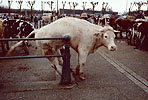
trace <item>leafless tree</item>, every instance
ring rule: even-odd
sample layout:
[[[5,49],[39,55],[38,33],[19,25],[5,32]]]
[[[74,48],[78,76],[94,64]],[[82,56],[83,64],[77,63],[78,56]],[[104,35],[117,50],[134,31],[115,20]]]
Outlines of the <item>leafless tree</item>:
[[[102,14],[103,16],[107,8],[108,4],[108,2],[103,2],[102,5]]]
[[[134,5],[138,7],[138,11],[142,9],[141,8],[145,3],[141,1],[142,2],[134,2]]]
[[[67,1],[62,1],[63,9],[63,16],[64,14],[64,10],[66,2]]]
[[[72,8],[72,2],[68,2],[70,9],[70,13],[68,14],[71,14]]]
[[[42,14],[43,16],[45,4],[47,2],[41,1],[41,6]]]
[[[134,5],[134,3],[131,3],[129,9],[129,15],[130,15]]]
[[[13,0],[8,0],[8,4],[9,12],[9,17],[10,15],[10,11]]]
[[[51,13],[53,11],[52,7],[53,9],[53,3],[55,2],[51,1],[47,1],[47,3],[51,9]]]
[[[68,2],[70,9],[71,11],[72,6],[72,2]]]
[[[94,15],[94,10],[96,6],[97,4],[98,6],[98,2],[90,2],[92,5],[92,10]]]
[[[144,3],[147,7],[147,12],[148,10],[148,4],[148,0],[147,1],[147,2],[144,2]]]
[[[28,1],[26,2],[28,7],[30,7],[31,11],[31,17],[32,15],[33,7],[35,3],[35,0],[31,0],[33,1]]]
[[[84,13],[85,9],[87,2],[82,2],[83,4],[82,3],[83,11]]]
[[[76,2],[71,3],[73,4],[73,17],[75,14],[75,7],[78,6],[78,3]]]
[[[19,0],[15,2],[18,4],[19,11],[20,9],[20,15],[21,13],[21,12],[23,0]]]

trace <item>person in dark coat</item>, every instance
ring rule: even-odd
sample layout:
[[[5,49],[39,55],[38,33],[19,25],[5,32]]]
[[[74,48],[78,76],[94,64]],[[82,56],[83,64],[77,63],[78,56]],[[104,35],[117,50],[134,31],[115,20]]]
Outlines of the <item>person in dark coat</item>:
[[[34,26],[37,30],[38,26],[38,18],[36,14],[34,16]]]
[[[141,9],[136,17],[136,19],[145,19],[144,15],[142,10]]]

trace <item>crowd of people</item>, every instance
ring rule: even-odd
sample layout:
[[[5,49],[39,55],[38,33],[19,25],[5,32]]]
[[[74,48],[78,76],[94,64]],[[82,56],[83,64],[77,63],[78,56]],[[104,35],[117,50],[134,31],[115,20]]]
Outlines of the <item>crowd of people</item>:
[[[91,23],[96,24],[98,24],[98,21],[100,17],[99,15],[97,18],[93,15],[95,14],[93,14],[88,15],[87,13],[82,13],[80,17],[80,19],[82,19],[86,20]]]
[[[25,16],[21,15],[22,16],[16,15],[15,14],[12,18],[12,16],[7,16],[9,15],[5,14],[2,16],[3,21],[5,19],[9,20],[10,19],[18,19],[30,21],[32,23],[33,22],[35,28],[38,28],[38,24],[40,19],[37,14],[32,14],[34,15],[29,18]],[[97,17],[92,14],[82,13],[80,17],[80,19],[82,19],[86,20],[91,23],[96,24],[98,24],[99,18],[102,16],[98,15]],[[60,18],[65,17],[66,17],[64,14],[62,14],[59,16],[58,17],[56,13],[52,13],[50,20],[52,20],[49,22],[52,22]],[[136,17],[136,19],[145,19],[144,15],[142,10],[140,10]],[[69,14],[68,13],[67,17],[73,17],[75,16],[73,16]]]

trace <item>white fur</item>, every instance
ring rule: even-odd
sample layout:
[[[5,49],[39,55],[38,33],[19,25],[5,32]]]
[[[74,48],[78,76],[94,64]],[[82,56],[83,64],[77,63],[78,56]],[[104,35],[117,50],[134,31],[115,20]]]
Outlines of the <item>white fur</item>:
[[[70,42],[70,46],[78,53],[79,60],[78,61],[78,66],[80,66],[80,70],[79,73],[83,73],[85,64],[86,62],[87,56],[91,53],[95,52],[95,50],[99,47],[103,45],[109,49],[110,50],[115,50],[116,48],[114,41],[115,36],[112,28],[108,26],[104,27],[92,24],[84,20],[76,18],[68,17],[64,18],[62,18],[35,31],[35,38],[41,38],[60,37],[64,37],[65,35],[69,35],[71,38]],[[37,40],[37,44],[43,51],[45,55],[48,54],[57,54],[59,48],[60,48],[64,45],[64,41],[58,40]],[[62,68],[61,65],[59,65],[58,59],[53,58],[49,58],[49,59],[53,65],[55,65],[60,72],[61,72],[60,68]],[[105,39],[105,34],[108,37],[106,38]],[[111,47],[113,46],[114,48]]]

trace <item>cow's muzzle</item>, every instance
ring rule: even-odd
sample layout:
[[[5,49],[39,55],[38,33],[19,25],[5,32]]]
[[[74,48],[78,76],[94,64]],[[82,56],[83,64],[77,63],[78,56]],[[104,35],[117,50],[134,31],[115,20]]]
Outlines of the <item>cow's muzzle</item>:
[[[115,45],[116,46],[111,46],[110,49],[110,51],[114,51],[117,50],[117,46]]]

